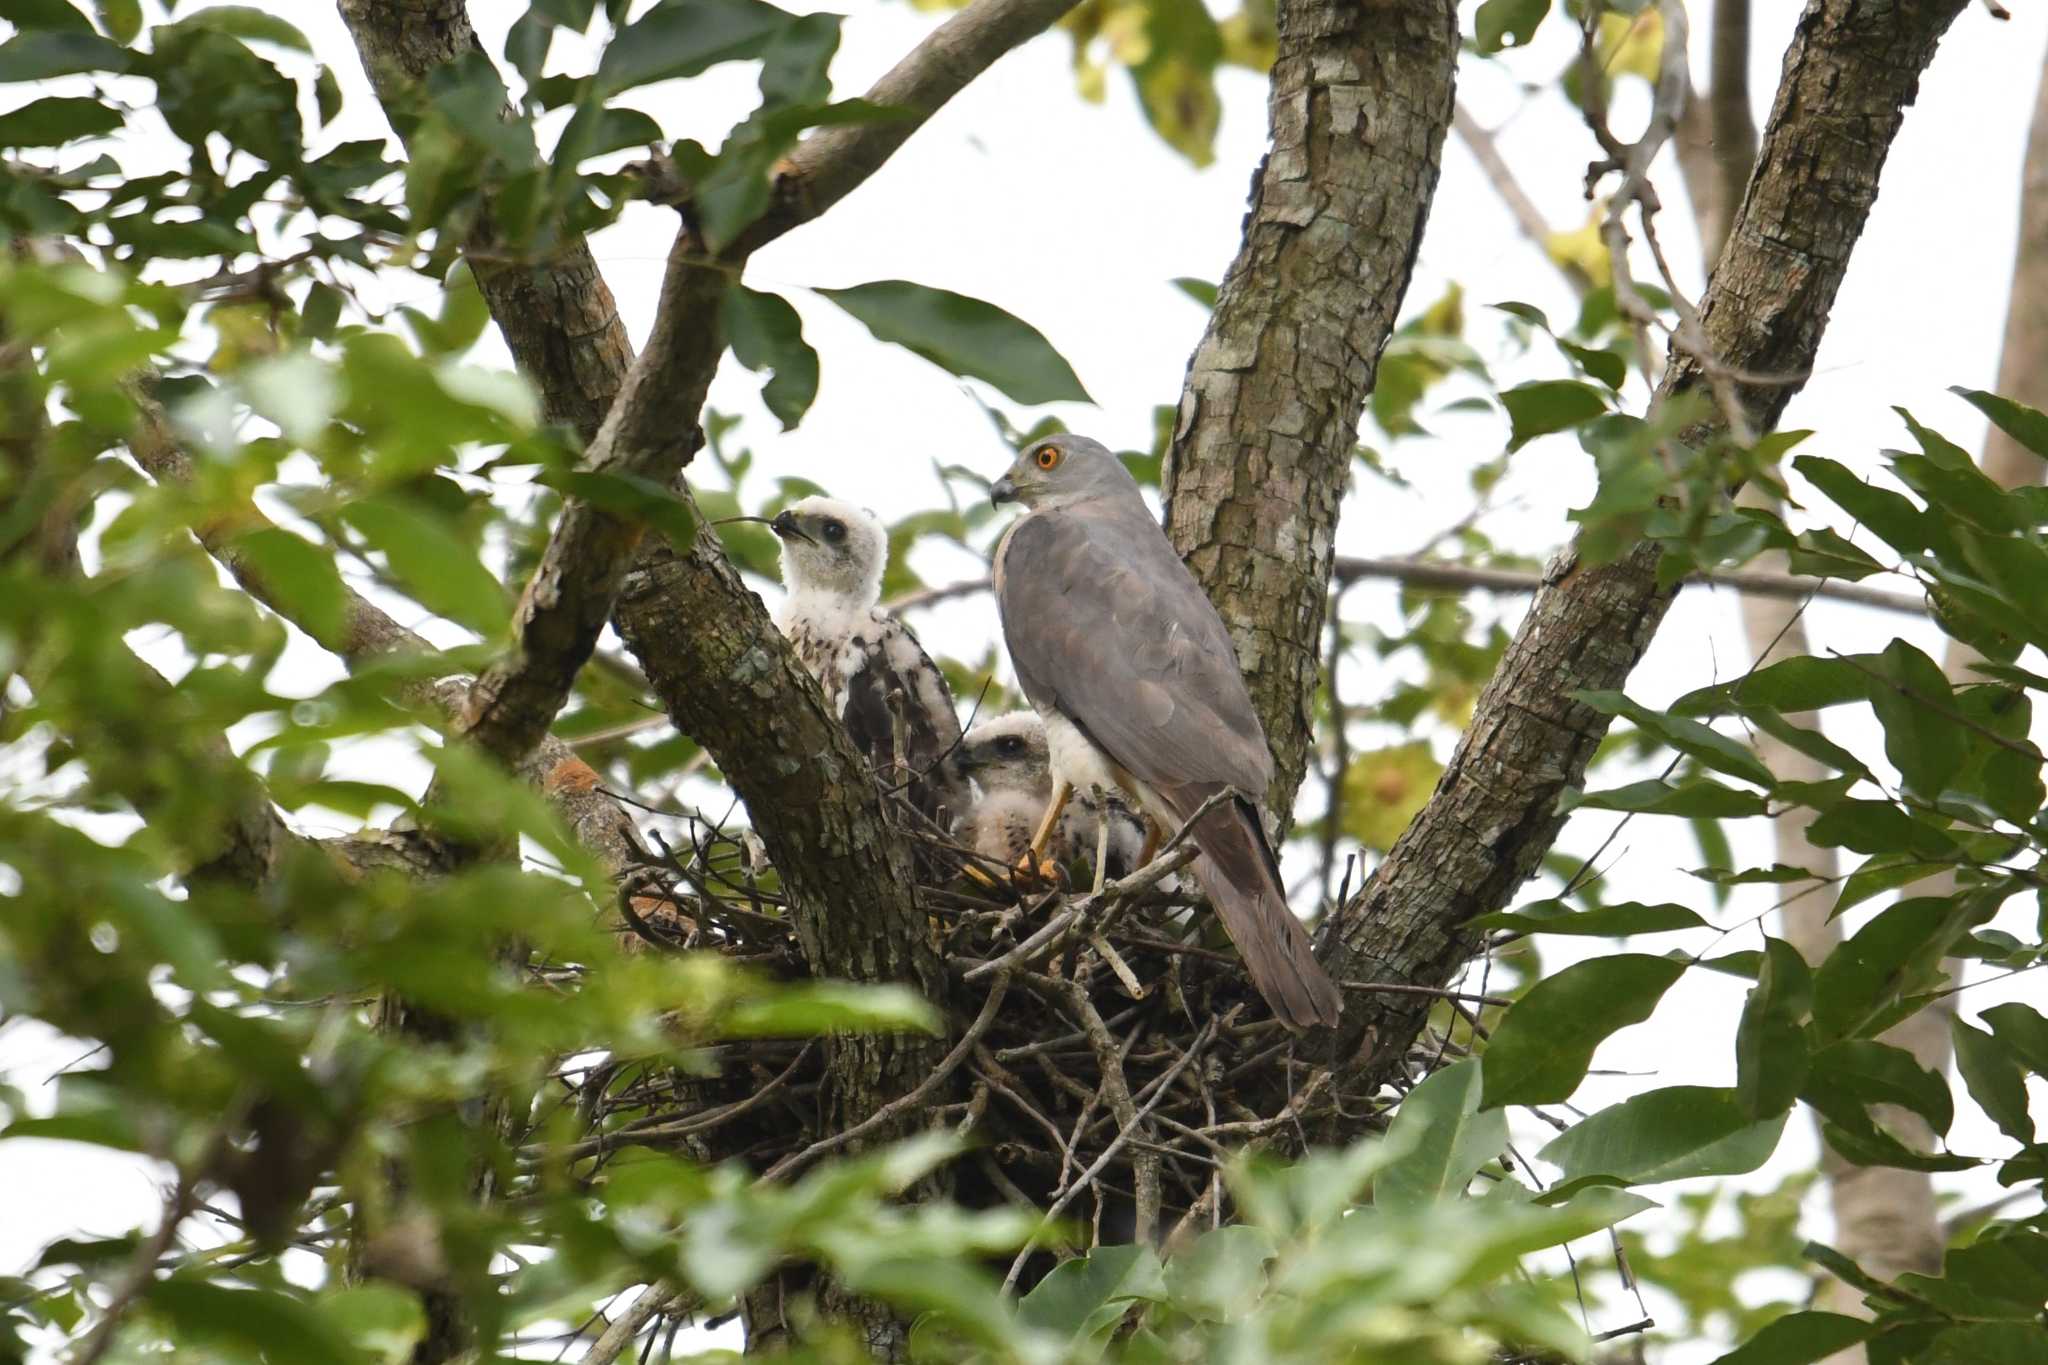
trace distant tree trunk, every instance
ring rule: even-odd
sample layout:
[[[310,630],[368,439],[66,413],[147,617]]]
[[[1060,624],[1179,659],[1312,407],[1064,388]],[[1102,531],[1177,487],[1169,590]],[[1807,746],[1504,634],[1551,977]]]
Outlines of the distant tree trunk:
[[[1255,176],[1242,246],[1223,280],[1208,329],[1191,359],[1163,476],[1167,531],[1228,624],[1277,763],[1268,803],[1285,824],[1311,755],[1321,636],[1340,505],[1349,486],[1358,422],[1407,287],[1439,173],[1442,144],[1452,117],[1458,27],[1453,0],[1286,0],[1278,10],[1278,49],[1268,96],[1272,146]]]

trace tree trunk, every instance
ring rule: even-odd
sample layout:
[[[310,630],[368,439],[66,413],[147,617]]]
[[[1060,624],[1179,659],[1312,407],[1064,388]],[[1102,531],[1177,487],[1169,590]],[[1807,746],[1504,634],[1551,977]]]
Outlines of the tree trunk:
[[[1470,959],[1479,937],[1464,927],[1471,918],[1500,908],[1534,870],[1562,826],[1557,797],[1582,783],[1587,762],[1607,729],[1607,718],[1571,699],[1575,690],[1620,688],[1648,645],[1673,595],[1656,581],[1661,548],[1645,542],[1612,564],[1589,566],[1569,547],[1547,566],[1546,581],[1487,687],[1433,797],[1357,896],[1325,922],[1322,959],[1336,977],[1441,985]],[[1742,372],[1789,377],[1783,383],[1737,385],[1747,421],[1755,431],[1769,430],[1811,364],[1852,249],[1874,204],[1880,170],[1925,66],[1964,0],[1916,0],[1884,6],[1812,0],[1793,37],[1756,169],[1701,310],[1701,323],[1715,357]],[[1427,1016],[1426,1003],[1389,996],[1352,1001],[1337,1043],[1338,1055],[1356,1057],[1352,1085],[1374,1086],[1399,1059]],[[1696,358],[1674,352],[1659,390],[1661,400],[1703,384]],[[1724,434],[1716,417],[1684,434],[1697,447]]]
[[[1321,634],[1340,505],[1349,484],[1359,418],[1407,287],[1439,172],[1442,143],[1452,115],[1458,34],[1455,5],[1447,0],[1284,0],[1278,11],[1278,47],[1269,100],[1272,147],[1255,176],[1242,245],[1222,283],[1208,329],[1191,360],[1163,476],[1167,532],[1227,622],[1276,761],[1268,802],[1284,824],[1311,756]]]

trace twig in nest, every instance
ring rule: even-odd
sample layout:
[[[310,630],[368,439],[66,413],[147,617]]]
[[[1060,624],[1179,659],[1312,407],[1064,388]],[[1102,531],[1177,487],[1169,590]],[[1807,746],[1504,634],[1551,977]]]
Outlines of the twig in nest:
[[[964,1061],[993,1022],[1009,985],[1008,974],[1001,974],[991,988],[979,1014],[950,1052],[914,1090],[883,1106],[860,1123],[819,1140],[776,1163],[762,1179],[773,1181],[867,1133],[877,1130],[904,1112],[923,1103]]]
[[[1167,1092],[1163,1084],[1150,1102],[1134,1111],[1131,1120],[1082,1175],[1046,1212],[1040,1224],[1039,1233],[1049,1228],[1080,1191],[1089,1187],[1124,1146],[1137,1135],[1138,1125],[1144,1121]],[[1169,1068],[1169,1073],[1176,1074],[1194,1061],[1214,1035],[1219,1025],[1229,1023],[1239,1007],[1234,1008],[1221,1018],[1212,1018],[1192,1042],[1187,1052]],[[1018,1255],[1007,1273],[1004,1283],[1005,1292],[1013,1288],[1023,1266],[1035,1247],[1028,1244]],[[1149,1226],[1140,1221],[1141,1231]]]

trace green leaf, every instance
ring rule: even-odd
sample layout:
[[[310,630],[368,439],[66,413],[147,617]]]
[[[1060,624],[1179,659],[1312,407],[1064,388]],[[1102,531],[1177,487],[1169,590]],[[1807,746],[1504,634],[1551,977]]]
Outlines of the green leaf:
[[[1756,985],[1748,995],[1739,1023],[1736,1041],[1738,1072],[1736,1094],[1739,1105],[1751,1119],[1762,1119],[1789,1109],[1806,1079],[1810,1059],[1802,1021],[1812,1005],[1812,971],[1796,949],[1782,939],[1766,938],[1764,959]]]
[[[625,519],[643,522],[658,529],[679,549],[691,545],[697,533],[698,518],[690,503],[669,488],[645,477],[609,471],[569,469],[548,471],[537,477],[535,482],[556,489]]]
[[[1989,1322],[1958,1325],[1943,1329],[1923,1350],[1912,1357],[1914,1365],[2037,1365],[2048,1357],[2048,1329],[2037,1323]]]
[[[1911,1052],[1871,1040],[1846,1040],[1816,1052],[1811,1072],[1800,1096],[1831,1121],[1851,1130],[1868,1125],[1863,1112],[1873,1105],[1893,1105],[1910,1110],[1927,1120],[1934,1134],[1945,1134],[1953,1122],[1953,1100],[1944,1077],[1921,1066]]]
[[[65,75],[98,71],[118,72],[127,70],[132,56],[125,49],[92,32],[24,29],[0,45],[0,83],[33,82]]]
[[[1218,297],[1218,286],[1211,282],[1192,277],[1176,277],[1170,283],[1178,290],[1204,308],[1213,311]]]
[[[1567,791],[1559,802],[1560,812],[1580,808],[1682,816],[1694,818],[1735,818],[1765,814],[1768,808],[1762,797],[1702,779],[1694,779],[1672,784],[1654,778],[1613,789],[1579,794]]]
[[[1965,896],[1949,898],[1919,897],[1900,901],[1886,908],[1827,956],[1814,975],[1814,1022],[1823,1042],[1861,1035],[1901,996],[1930,985],[1939,978],[1939,960],[1962,934],[1990,917],[1997,903],[1985,897]]]
[[[1272,1237],[1263,1230],[1241,1224],[1226,1224],[1203,1234],[1165,1265],[1165,1281],[1169,1299],[1178,1310],[1208,1321],[1230,1321],[1251,1307],[1266,1286],[1266,1265],[1276,1255]]]
[[[1683,974],[1685,963],[1642,954],[1616,954],[1582,961],[1537,982],[1503,1017],[1481,1058],[1484,1077],[1483,1107],[1556,1102],[1568,1099],[1583,1077],[1599,1043],[1621,1028],[1647,1019],[1666,990]]]
[[[120,110],[95,99],[80,97],[52,97],[33,102],[0,116],[0,147],[16,148],[57,146],[74,139],[113,132],[123,126],[124,118]]]
[[[736,358],[750,370],[772,374],[762,391],[763,402],[781,422],[785,431],[796,427],[816,396],[819,379],[818,353],[803,339],[800,316],[788,302],[775,294],[757,292],[736,283],[727,289],[722,306],[723,324]]]
[[[473,550],[440,519],[414,500],[395,493],[374,496],[351,503],[342,510],[342,517],[387,559],[391,572],[406,592],[430,610],[492,639],[506,630],[510,606],[502,584],[482,564]]]
[[[1641,1185],[1699,1176],[1741,1174],[1759,1168],[1773,1153],[1790,1111],[1757,1122],[1750,1119],[1730,1089],[1685,1086],[1654,1090],[1596,1112],[1550,1142],[1538,1155],[1562,1169],[1561,1181],[1547,1197],[1558,1197],[1590,1182]]]
[[[1845,879],[1835,905],[1828,915],[1831,919],[1879,894],[1908,885],[1952,868],[1952,863],[1940,861],[1924,861],[1893,853],[1880,853],[1872,856]]]
[[[1809,840],[1819,847],[1844,847],[1867,854],[1906,852],[1926,861],[1957,855],[1959,847],[1948,834],[1908,814],[1905,810],[1886,802],[1865,800],[1843,800],[1817,817],[1807,830]]]
[[[1970,746],[1970,736],[1954,718],[1957,710],[1952,690],[1940,666],[1904,640],[1894,640],[1883,653],[1880,669],[1886,682],[1872,684],[1871,703],[1884,729],[1886,754],[1914,792],[1927,797],[1937,796],[1961,768]]]
[[[1438,1070],[1412,1089],[1397,1108],[1389,1133],[1409,1144],[1402,1155],[1381,1171],[1373,1185],[1374,1206],[1397,1212],[1421,1212],[1438,1201],[1460,1197],[1480,1168],[1498,1157],[1508,1142],[1505,1111],[1480,1108],[1482,1081],[1480,1062],[1471,1058]]]
[[[1956,1015],[1950,1020],[1957,1068],[1973,1097],[2004,1133],[2023,1145],[2033,1143],[2036,1128],[2030,1114],[2024,1074],[2017,1055],[1993,1034],[1975,1028]]]
[[[266,600],[277,601],[282,612],[323,646],[339,646],[346,622],[349,593],[338,573],[331,553],[278,526],[263,526],[240,535],[231,542],[234,553],[253,570],[264,586]]]
[[[92,33],[91,22],[67,0],[0,0],[0,18],[22,30],[42,29]]]
[[[1542,900],[1508,911],[1483,915],[1470,922],[1471,927],[1508,930],[1537,934],[1620,937],[1628,935],[1667,932],[1703,927],[1707,923],[1695,911],[1674,903],[1619,902],[1579,911],[1562,900]]]
[[[450,270],[444,283],[438,314],[433,319],[416,309],[404,309],[406,320],[426,355],[434,358],[459,356],[471,349],[480,338],[490,321],[489,307],[466,261],[458,261]]]
[[[142,25],[141,0],[95,0],[101,24],[116,41],[125,45],[132,44],[139,35]]]
[[[1820,1311],[1793,1312],[1770,1323],[1740,1348],[1718,1358],[1712,1365],[1811,1365],[1870,1338],[1876,1330],[1872,1323],[1864,1319]]]
[[[1525,47],[1550,10],[1550,0],[1485,0],[1475,15],[1475,34],[1479,52],[1491,54],[1508,47]]]
[[[1991,1007],[1981,1011],[1979,1018],[1990,1025],[1995,1036],[2033,1072],[2048,1077],[2048,1020],[2031,1007],[2017,1002],[2012,1002]]]
[[[1902,494],[1872,485],[1835,461],[1811,455],[1794,458],[1793,467],[1858,521],[1903,555],[1925,552],[1935,542],[1925,512]]]
[[[192,12],[175,24],[166,27],[186,31],[202,29],[214,31],[247,41],[262,41],[303,53],[311,53],[311,45],[298,28],[274,14],[251,6],[217,5]]]
[[[1787,566],[1792,573],[1824,578],[1857,580],[1886,571],[1886,567],[1851,542],[1831,530],[1822,528],[1802,533],[1788,551]]]
[[[781,1036],[811,1036],[837,1031],[862,1032],[920,1032],[937,1036],[941,1031],[939,1018],[930,1003],[910,989],[893,985],[856,985],[844,982],[819,981],[779,987],[773,994],[737,1003],[719,1018],[719,1031],[726,1037]]]
[[[987,381],[1016,402],[1032,404],[1060,401],[1093,402],[1068,364],[1037,330],[994,305],[962,295],[898,280],[818,291],[864,324],[879,340],[898,344],[953,373]]]
[[[1849,659],[1800,656],[1765,666],[1730,684],[1721,684],[1698,690],[1679,699],[1671,709],[1676,714],[1712,714],[1732,707],[1745,711],[1760,707],[1783,713],[1798,713],[1868,699],[1873,681]],[[1859,656],[1855,662],[1865,662],[1868,656]]]
[[[1017,1303],[1017,1316],[1022,1326],[1055,1334],[1064,1344],[1088,1340],[1116,1326],[1133,1300],[1157,1300],[1165,1296],[1165,1284],[1159,1259],[1149,1247],[1137,1245],[1111,1245],[1061,1263]]]
[[[651,10],[616,33],[604,51],[594,78],[595,89],[603,99],[655,81],[693,77],[719,63],[760,57],[770,41],[792,20],[788,14],[759,0],[661,0]]]
[[[273,1360],[288,1360],[315,1365],[359,1365],[359,1358],[344,1334],[332,1321],[295,1296],[269,1290],[231,1288],[191,1278],[174,1276],[151,1283],[144,1291],[144,1300],[172,1323],[180,1335],[242,1346]]]
[[[1977,408],[1999,428],[2035,455],[2048,459],[2048,416],[2034,408],[1989,392],[1962,387],[1952,387],[1950,391],[1960,396]]]
[[[1718,771],[1767,787],[1776,783],[1775,775],[1744,743],[1718,732],[1706,724],[1681,716],[1658,713],[1615,691],[1580,691],[1572,693],[1573,698],[1609,716],[1622,716],[1667,745]]]
[[[1513,452],[1537,437],[1576,427],[1608,413],[1608,400],[1600,389],[1578,380],[1547,380],[1525,383],[1501,392],[1499,396],[1511,419],[1511,433],[1507,449]]]

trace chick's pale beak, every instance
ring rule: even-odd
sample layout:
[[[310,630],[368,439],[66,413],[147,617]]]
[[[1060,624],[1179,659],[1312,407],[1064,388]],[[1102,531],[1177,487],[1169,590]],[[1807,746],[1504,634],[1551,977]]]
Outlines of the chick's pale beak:
[[[769,524],[774,533],[783,539],[793,538],[809,543],[813,539],[799,527],[793,514],[786,510],[777,515]]]
[[[1007,474],[990,487],[990,498],[992,507],[998,507],[1004,502],[1017,500],[1017,490],[1013,480]]]

